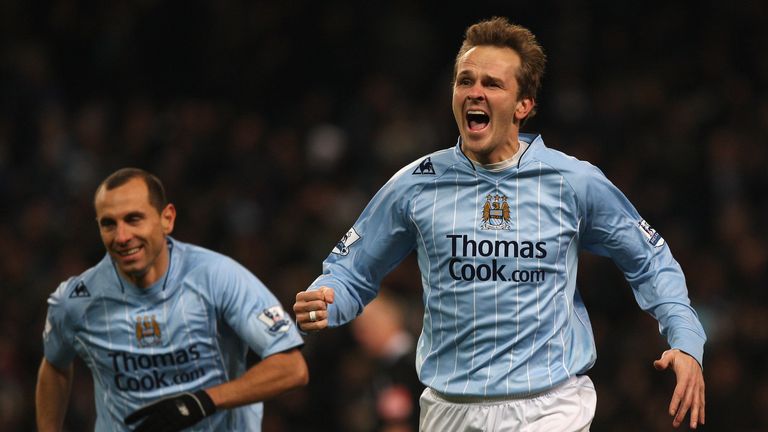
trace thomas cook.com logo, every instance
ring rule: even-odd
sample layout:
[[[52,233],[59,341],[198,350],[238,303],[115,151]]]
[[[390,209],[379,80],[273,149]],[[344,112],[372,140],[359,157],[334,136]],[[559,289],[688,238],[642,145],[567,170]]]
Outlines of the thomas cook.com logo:
[[[114,372],[114,383],[117,389],[123,391],[149,391],[162,388],[181,385],[198,380],[206,374],[206,370],[198,363],[201,358],[201,349],[196,343],[170,351],[163,349],[163,333],[155,315],[136,316],[135,329],[136,343],[142,348],[152,347],[151,353],[141,349],[137,352],[111,351],[107,353]]]

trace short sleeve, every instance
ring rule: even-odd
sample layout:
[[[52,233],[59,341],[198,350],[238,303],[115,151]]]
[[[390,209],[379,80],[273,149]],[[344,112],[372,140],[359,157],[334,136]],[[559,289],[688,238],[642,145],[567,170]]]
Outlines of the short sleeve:
[[[303,341],[294,323],[272,292],[255,276],[239,264],[229,258],[222,258],[217,270],[212,273],[214,279],[212,286],[219,314],[249,346],[261,358],[303,345]]]
[[[69,365],[75,357],[76,353],[73,342],[74,338],[74,330],[69,319],[65,305],[66,296],[64,295],[69,285],[69,281],[61,284],[54,293],[49,296],[48,303],[48,308],[43,335],[44,355],[46,360],[58,368],[62,369]]]

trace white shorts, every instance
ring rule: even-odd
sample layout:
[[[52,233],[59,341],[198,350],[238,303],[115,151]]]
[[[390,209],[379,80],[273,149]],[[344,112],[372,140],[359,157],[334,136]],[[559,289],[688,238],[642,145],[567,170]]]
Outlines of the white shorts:
[[[420,398],[420,432],[472,431],[559,432],[577,432],[588,431],[596,411],[596,392],[592,382],[588,376],[572,377],[560,386],[546,392],[526,398],[496,398],[490,399],[452,398],[441,395],[429,387],[425,389]]]

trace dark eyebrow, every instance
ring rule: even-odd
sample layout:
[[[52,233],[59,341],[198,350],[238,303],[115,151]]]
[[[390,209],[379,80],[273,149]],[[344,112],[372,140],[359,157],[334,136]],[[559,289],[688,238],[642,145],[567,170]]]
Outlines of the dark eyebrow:
[[[499,78],[490,75],[486,75],[482,77],[481,81],[487,83],[499,84],[499,85],[503,84],[503,80]]]

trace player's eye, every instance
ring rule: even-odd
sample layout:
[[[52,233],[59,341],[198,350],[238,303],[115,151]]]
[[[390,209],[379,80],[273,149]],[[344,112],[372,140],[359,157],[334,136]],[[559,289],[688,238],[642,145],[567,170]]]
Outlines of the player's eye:
[[[144,220],[144,214],[141,212],[133,212],[125,215],[123,220],[127,223],[133,225],[139,223]]]
[[[110,219],[101,219],[99,222],[99,226],[103,229],[108,229],[113,228],[116,224],[114,220]]]

